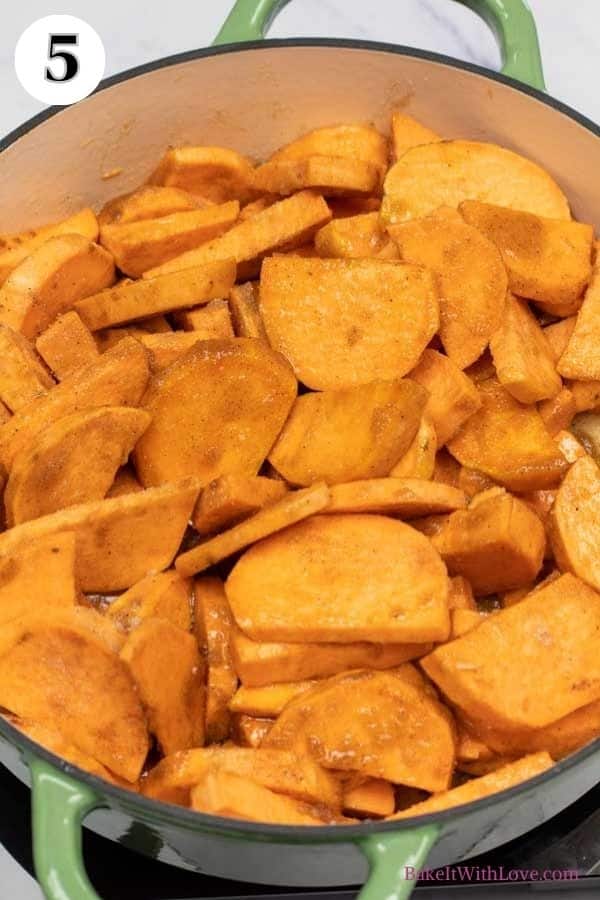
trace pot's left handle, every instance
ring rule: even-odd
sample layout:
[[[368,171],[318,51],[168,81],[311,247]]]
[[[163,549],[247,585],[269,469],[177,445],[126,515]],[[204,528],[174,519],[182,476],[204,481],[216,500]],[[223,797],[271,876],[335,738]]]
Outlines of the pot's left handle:
[[[100,900],[86,874],[82,852],[82,824],[85,817],[91,810],[102,805],[103,800],[84,784],[70,777],[37,757],[29,757],[27,761],[31,772],[32,823],[34,865],[38,881],[47,900]]]
[[[440,834],[440,827],[435,824],[406,830],[396,832],[376,833],[356,841],[369,863],[369,876],[359,895],[357,900],[408,900],[417,884],[418,876]]]

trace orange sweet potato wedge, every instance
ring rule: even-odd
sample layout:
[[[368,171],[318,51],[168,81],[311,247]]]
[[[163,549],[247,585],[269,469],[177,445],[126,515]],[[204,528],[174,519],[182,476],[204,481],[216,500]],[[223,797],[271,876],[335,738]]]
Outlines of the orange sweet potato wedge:
[[[235,566],[226,583],[226,590],[237,624],[254,640],[314,642],[378,641],[383,643],[422,642],[447,639],[449,627],[447,600],[448,586],[445,567],[427,539],[409,526],[382,516],[356,515],[315,516],[261,541],[245,553]]]
[[[319,256],[323,258],[370,258],[394,259],[399,257],[398,251],[382,226],[378,212],[371,212],[358,215],[335,219],[319,230],[315,236],[315,247]]]
[[[548,431],[553,437],[569,428],[577,412],[576,400],[572,391],[567,388],[562,388],[556,396],[540,402],[538,405],[538,411]]]
[[[595,588],[600,589],[600,561],[597,550],[600,540],[597,525],[600,514],[600,469],[593,459],[586,455],[573,463],[558,490],[550,518],[551,538],[552,548],[559,567],[564,571],[570,571]]]
[[[390,477],[337,484],[330,489],[330,503],[325,512],[329,514],[350,513],[370,513],[396,517],[408,520],[425,516],[452,512],[466,506],[466,497],[462,491],[447,485],[420,479]]]
[[[242,202],[251,197],[253,168],[250,161],[237,152],[226,148],[209,146],[182,146],[171,148],[166,152],[149,180],[151,184],[181,188],[190,193],[207,199],[215,203],[223,203],[229,200],[238,200]]]
[[[448,602],[450,610],[461,609],[465,609],[471,611],[477,611],[477,606],[474,598],[472,586],[464,576],[457,575],[450,579]]]
[[[76,311],[72,310],[59,317],[52,325],[40,334],[35,343],[36,349],[39,354],[58,380],[62,380],[85,365],[94,362],[100,355],[91,332],[84,324]]]
[[[212,205],[211,201],[191,194],[179,188],[154,185],[146,185],[134,191],[114,198],[105,204],[98,216],[99,225],[124,224],[158,218],[176,213],[190,211]]]
[[[418,364],[410,374],[410,378],[418,383],[429,392],[426,413],[433,424],[437,437],[437,444],[440,448],[455,436],[463,424],[481,408],[481,400],[475,386],[469,377],[461,371],[451,359],[432,349],[426,349],[422,355]]]
[[[313,687],[317,682],[313,680],[302,681],[268,685],[259,687],[240,686],[229,702],[229,708],[231,712],[244,714],[261,718],[276,718],[291,700]]]
[[[54,380],[42,364],[29,341],[21,334],[4,325],[0,325],[0,399],[8,409],[14,412],[26,405],[32,400],[46,393],[55,384]]]
[[[392,114],[391,126],[392,130],[392,151],[395,162],[399,159],[410,149],[421,145],[441,141],[442,139],[436,132],[423,125],[412,117],[395,110]]]
[[[206,721],[206,737],[208,742],[222,741],[229,735],[230,717],[228,705],[236,689],[238,682],[232,659],[230,644],[233,621],[222,581],[215,577],[203,577],[195,580],[195,589],[194,624],[197,642],[205,656],[208,667],[207,680]]]
[[[600,356],[597,345],[597,331],[600,321],[600,255],[597,250],[597,258],[591,280],[584,297],[583,303],[575,320],[565,320],[573,324],[573,328],[569,336],[569,326],[565,326],[563,330],[564,337],[568,336],[566,346],[562,347],[562,352],[558,352],[559,358],[557,367],[560,374],[568,378],[590,381],[600,379]]]
[[[185,579],[172,569],[165,572],[153,573],[143,578],[110,603],[105,614],[109,618],[124,632],[128,632],[150,617],[165,620],[185,631],[191,630],[192,610],[192,586],[189,579]]]
[[[324,155],[312,155],[301,158],[272,160],[258,167],[253,174],[253,188],[258,191],[283,195],[289,195],[295,192],[307,189],[315,190],[324,196],[367,196],[377,192],[380,185],[380,170],[368,162],[356,159]]]
[[[142,491],[143,489],[129,465],[120,468],[116,474],[113,483],[106,495],[108,497],[114,497]]]
[[[187,332],[195,332],[197,339],[207,340],[212,339],[224,339],[233,338],[234,334],[228,302],[224,299],[214,299],[204,306],[197,306],[190,309],[176,311],[171,317],[176,326]]]
[[[258,282],[247,282],[243,284],[234,286],[229,295],[229,307],[235,335],[239,337],[266,339],[266,334],[260,314],[258,303]]]
[[[343,810],[351,815],[356,815],[362,818],[381,818],[391,815],[395,808],[395,794],[393,785],[383,779],[367,778],[356,784],[351,784],[345,789],[343,797]]]
[[[232,714],[230,731],[231,735],[231,740],[237,745],[243,747],[259,748],[264,738],[270,729],[273,723],[273,719],[263,719],[245,715],[246,714]]]
[[[247,476],[236,474],[229,474],[221,476],[208,484],[201,493],[193,513],[192,523],[198,534],[207,535],[227,529],[250,517],[263,508],[281,499],[288,492],[286,482],[260,476]]]
[[[430,415],[424,412],[418,430],[409,448],[390,471],[390,476],[396,478],[410,478],[430,480],[434,475],[436,456],[438,447],[436,430]]]
[[[205,339],[204,335],[193,332],[176,331],[167,333],[149,334],[141,334],[138,339],[149,352],[152,371],[156,372],[168,368],[171,364],[179,359],[199,341]]]
[[[290,143],[280,148],[270,157],[271,161],[301,159],[316,155],[332,156],[347,159],[356,159],[367,162],[383,171],[388,165],[388,144],[386,138],[373,127],[353,124],[317,128],[299,137]]]
[[[22,547],[19,552],[0,556],[0,626],[39,609],[72,608],[77,601],[77,587],[75,583],[75,536],[71,533],[43,537]]]

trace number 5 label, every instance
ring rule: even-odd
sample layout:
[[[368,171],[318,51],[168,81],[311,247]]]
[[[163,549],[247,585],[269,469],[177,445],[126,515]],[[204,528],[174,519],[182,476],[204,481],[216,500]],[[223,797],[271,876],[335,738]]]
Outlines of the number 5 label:
[[[85,21],[70,15],[49,15],[34,22],[22,33],[15,50],[15,70],[20,83],[30,95],[44,103],[54,105],[69,105],[86,97],[96,88],[104,73],[105,63],[105,51],[98,33]]]

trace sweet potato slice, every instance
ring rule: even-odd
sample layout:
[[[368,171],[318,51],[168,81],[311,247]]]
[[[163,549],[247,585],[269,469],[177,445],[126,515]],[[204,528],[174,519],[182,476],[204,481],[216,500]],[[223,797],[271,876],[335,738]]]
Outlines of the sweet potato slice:
[[[472,587],[467,579],[463,576],[455,576],[450,579],[448,602],[450,610],[461,609],[465,609],[471,611],[477,611],[477,606],[474,597]]]
[[[403,376],[413,368],[438,327],[438,306],[436,286],[431,273],[418,267],[377,260],[319,260],[287,257],[267,259],[262,266],[260,292],[260,310],[271,345],[289,359],[300,381],[316,390],[336,390],[377,380],[392,380]]]
[[[133,681],[126,666],[115,654],[81,631],[49,622],[36,628],[28,628],[14,645],[5,651],[0,658],[0,705],[23,718],[30,718],[42,724],[60,723],[61,734],[79,749],[130,782],[137,782],[148,751],[148,739],[145,718]]]
[[[312,486],[298,491],[289,492],[278,501],[260,510],[256,514],[226,531],[213,537],[182,554],[176,559],[176,568],[184,576],[193,575],[202,571],[252,544],[291,526],[325,509],[329,503],[330,495],[327,486],[323,483],[317,483]]]
[[[182,188],[194,195],[209,199],[215,203],[222,203],[232,199],[243,201],[251,196],[253,168],[250,161],[235,151],[221,147],[205,146],[182,146],[168,149],[149,181],[155,184]]]
[[[392,469],[389,474],[395,478],[413,478],[429,480],[433,477],[438,446],[437,441],[437,435],[433,421],[428,414],[423,414],[418,430],[409,448]]]
[[[313,680],[303,681],[257,687],[240,686],[229,702],[230,712],[241,713],[256,717],[269,718],[276,718],[281,713],[288,702],[311,688],[317,683]]]
[[[382,779],[367,778],[356,784],[350,784],[344,791],[342,806],[345,812],[361,817],[374,818],[381,818],[391,815],[395,808],[395,798],[394,787],[388,782]]]
[[[166,620],[173,625],[188,632],[191,628],[192,600],[192,588],[190,580],[182,578],[173,570],[147,575],[110,603],[105,614],[123,631],[128,632],[150,617]]]
[[[439,812],[481,799],[523,783],[552,767],[554,762],[547,752],[540,752],[509,763],[488,774],[470,781],[450,790],[440,793],[397,813],[389,818],[394,820]]]
[[[392,151],[395,162],[400,158],[411,148],[430,143],[438,142],[443,139],[434,131],[423,125],[412,117],[398,111],[393,111],[391,124],[392,132]]]
[[[474,363],[484,351],[491,337],[502,323],[508,282],[505,268],[499,251],[496,246],[475,228],[461,221],[456,222],[440,216],[431,217],[389,226],[389,234],[398,247],[403,261],[427,267],[437,274],[440,290],[440,338],[448,356],[461,370]]]
[[[226,583],[226,591],[237,624],[254,640],[316,642],[379,641],[383,643],[420,642],[447,639],[449,627],[447,600],[448,586],[445,567],[427,539],[406,524],[380,516],[358,515],[315,516],[264,540],[248,550],[235,566]]]
[[[538,405],[538,411],[549,433],[554,437],[561,432],[569,428],[577,412],[575,397],[572,391],[567,388],[562,388],[556,396],[542,401]]]
[[[99,246],[81,235],[71,234],[52,238],[35,250],[8,277],[0,290],[0,321],[31,338],[35,338],[62,313],[72,309],[79,300],[110,286],[115,281],[115,271],[112,256]]]
[[[270,729],[273,723],[273,719],[264,719],[248,716],[244,714],[232,714],[231,719],[231,738],[236,745],[243,747],[259,748],[264,738]]]
[[[557,367],[560,374],[568,378],[579,379],[590,381],[600,379],[600,355],[598,351],[597,335],[600,324],[600,254],[597,250],[597,259],[591,281],[585,293],[583,303],[574,321],[572,333],[568,334],[569,326],[564,326],[563,332],[564,336],[568,336],[567,343],[560,354]]]
[[[120,468],[116,474],[112,485],[106,495],[108,497],[114,497],[142,491],[143,489],[129,465]]]
[[[408,150],[388,171],[384,184],[384,198],[381,213],[390,224],[426,216],[441,206],[458,207],[464,200],[475,199],[551,218],[569,220],[570,214],[567,199],[555,181],[541,168],[523,156],[493,144],[462,140],[455,140],[424,144]]]
[[[246,475],[255,475],[280,431],[296,396],[296,380],[286,360],[261,341],[237,338],[225,341],[212,340],[196,343],[187,354],[153,378],[144,399],[144,406],[152,416],[152,423],[136,446],[135,455],[136,470],[143,484],[151,486],[192,474],[205,485],[220,475],[234,472]]]
[[[213,339],[224,339],[233,338],[234,334],[227,299],[216,299],[204,306],[200,306],[185,310],[181,310],[173,313],[173,322],[186,331],[194,331],[198,339],[208,340]]]
[[[76,603],[77,591],[75,580],[75,536],[71,533],[43,537],[22,547],[18,552],[0,556],[0,625],[4,624],[39,609],[71,608]]]
[[[234,261],[230,259],[203,264],[183,272],[164,275],[156,278],[131,282],[125,281],[111,289],[89,296],[75,305],[80,316],[90,330],[95,331],[117,324],[131,321],[182,308],[208,302],[227,294],[235,281],[236,269]]]
[[[203,335],[192,332],[177,332],[150,334],[142,334],[138,339],[149,352],[152,370],[156,372],[168,368],[171,364],[179,359],[193,347],[200,340],[205,339]]]
[[[265,738],[263,748],[304,748],[325,768],[346,770],[429,791],[446,790],[449,786],[454,765],[455,749],[454,729],[450,715],[429,691],[393,673],[363,671],[359,670],[330,678],[289,702]],[[408,733],[420,734],[418,743],[401,738]],[[422,745],[427,745],[427,753],[422,752]]]
[[[401,519],[411,519],[423,516],[452,512],[466,506],[466,498],[463,492],[450,486],[426,480],[407,478],[390,478],[356,481],[334,485],[330,491],[330,503],[325,512],[329,514],[342,513],[370,513],[397,517]]]
[[[466,222],[475,227],[497,246],[500,251],[508,273],[510,289],[519,296],[543,302],[548,307],[572,303],[578,299],[590,279],[593,226],[571,221],[548,218],[515,209],[470,200],[460,204],[460,211]]]
[[[283,429],[269,455],[269,462],[291,484],[308,485],[323,479],[329,484],[385,476],[409,448],[416,434],[427,399],[427,393],[421,386],[408,380],[376,381],[343,389],[305,394],[297,398]]]
[[[173,213],[166,216],[129,223],[108,224],[100,228],[100,243],[112,254],[119,269],[128,276],[139,277],[146,271],[221,235],[234,224],[239,214],[239,202],[233,201],[219,205],[212,205],[202,209]]]
[[[266,334],[260,314],[258,303],[258,282],[248,282],[241,285],[236,285],[231,291],[229,297],[229,306],[235,334],[239,337],[266,339]]]
[[[476,628],[459,639],[438,647],[421,661],[421,666],[443,693],[470,721],[486,723],[489,727],[509,734],[524,729],[544,727],[579,708],[600,698],[600,663],[597,652],[597,631],[600,626],[600,595],[574,576],[567,574],[532,592],[520,602],[489,617]],[[532,679],[531,672],[543,673],[543,677]]]
[[[152,618],[146,619],[131,631],[120,654],[122,660],[127,664],[135,682],[147,716],[149,731],[155,735],[164,755],[204,744],[204,710],[205,704],[204,667],[195,638],[164,619]]]
[[[359,215],[335,219],[319,230],[315,236],[315,247],[319,256],[337,258],[367,258],[371,257],[390,259],[398,258],[399,254],[382,226],[378,212],[372,212]]]
[[[482,402],[477,390],[470,378],[461,371],[451,359],[434,350],[426,349],[422,355],[418,364],[410,374],[410,378],[430,392],[425,411],[433,423],[437,437],[437,443],[440,448],[454,437],[462,426],[481,408]]]
[[[35,344],[37,351],[58,380],[62,380],[83,366],[95,361],[100,355],[91,332],[82,321],[77,312],[71,310],[60,317],[39,335]]]
[[[15,412],[37,397],[46,393],[54,385],[54,381],[39,359],[28,340],[20,333],[7,326],[0,324],[0,399],[11,411]]]
[[[230,643],[233,620],[222,582],[216,577],[204,577],[195,580],[194,626],[198,644],[205,655],[208,667],[206,709],[206,738],[209,743],[224,740],[228,735],[230,723],[228,704],[237,687],[237,676],[233,665]]]
[[[98,216],[100,226],[115,224],[124,224],[158,218],[176,213],[190,211],[212,205],[210,201],[193,195],[179,188],[153,185],[146,185],[134,191],[114,198],[105,204]]]
[[[135,339],[126,339],[104,354],[101,358],[78,370],[44,396],[37,398],[24,407],[0,428],[0,460],[9,469],[13,460],[40,432],[59,418],[86,409],[107,406],[138,406],[145,389],[149,377],[148,356],[146,350]]]
[[[589,456],[584,456],[573,463],[562,482],[556,496],[550,519],[552,548],[559,567],[564,571],[570,571],[595,588],[600,589],[600,559],[597,551],[600,546],[600,533],[597,528],[600,515],[600,470],[596,462]]]
[[[43,537],[72,532],[76,534],[76,579],[84,591],[95,593],[109,593],[128,588],[151,571],[161,571],[169,566],[180,544],[198,492],[197,483],[189,480],[175,484],[168,484],[134,494],[86,503],[26,522],[0,534],[0,555],[18,553],[31,542]]]
[[[256,513],[261,509],[281,499],[287,492],[287,487],[284,481],[258,476],[246,476],[235,474],[221,476],[208,484],[202,492],[193,513],[192,524],[199,534],[208,535],[229,528]]]
[[[527,505],[510,494],[504,492],[490,497],[470,508],[453,513],[439,535],[433,537],[431,541],[442,557],[451,575],[462,575],[468,580],[476,594],[483,595],[525,586],[534,581],[542,566],[545,546],[545,532],[541,521]]]
[[[325,196],[361,196],[376,193],[380,185],[380,170],[368,162],[358,159],[321,155],[312,155],[305,158],[272,160],[258,167],[253,174],[253,187],[258,191],[286,195],[306,189],[313,189]]]
[[[145,273],[144,277],[151,277],[225,259],[234,259],[240,266],[239,277],[250,277],[264,256],[278,249],[300,246],[310,239],[316,231],[331,219],[331,212],[321,196],[311,191],[304,191],[276,203],[246,220],[238,223],[222,236],[195,249],[187,252]]]
[[[63,508],[103,498],[112,484],[117,470],[127,459],[133,447],[150,423],[151,418],[145,410],[122,407],[103,407],[71,414],[59,419],[36,436],[14,459],[6,486],[4,498],[7,522],[11,526],[55,512]]]
[[[387,167],[388,157],[388,144],[386,138],[373,127],[361,125],[352,124],[350,125],[327,126],[315,129],[301,136],[290,143],[280,148],[271,156],[270,160],[301,159],[316,155],[334,156],[349,159],[356,159],[368,162],[382,170]]]
[[[567,463],[549,434],[536,408],[522,406],[493,378],[478,385],[482,408],[464,423],[460,431],[448,444],[449,452],[465,466],[481,471],[510,490],[524,491],[548,488],[556,484],[566,469]]]

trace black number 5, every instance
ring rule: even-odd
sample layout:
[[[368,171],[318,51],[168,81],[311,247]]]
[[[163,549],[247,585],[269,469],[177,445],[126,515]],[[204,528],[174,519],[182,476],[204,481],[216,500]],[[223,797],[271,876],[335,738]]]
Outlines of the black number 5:
[[[64,46],[72,46],[77,45],[79,36],[76,34],[51,34],[49,37],[49,46],[48,59],[61,58],[64,62],[64,70],[60,76],[55,75],[48,66],[45,70],[45,76],[46,80],[54,82],[66,82],[72,80],[77,74],[79,70],[79,62],[76,56],[72,53],[66,50],[57,49],[57,47]]]

